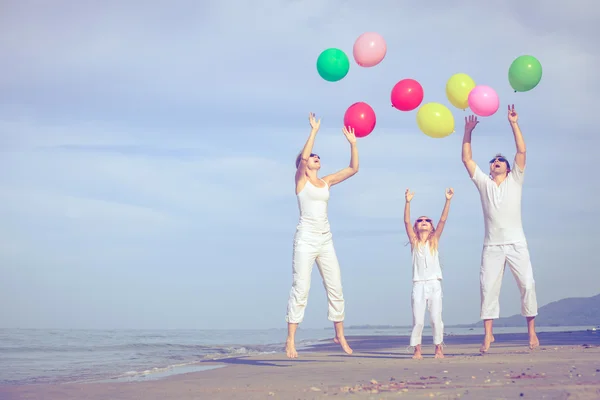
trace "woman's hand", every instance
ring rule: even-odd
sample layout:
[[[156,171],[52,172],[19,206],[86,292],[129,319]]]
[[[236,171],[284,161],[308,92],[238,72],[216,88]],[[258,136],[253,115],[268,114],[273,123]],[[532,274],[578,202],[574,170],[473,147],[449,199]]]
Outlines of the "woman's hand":
[[[315,114],[313,113],[309,113],[309,122],[311,127],[314,132],[316,132],[319,130],[320,126],[321,119],[318,119],[317,121]]]
[[[356,142],[356,138],[354,128],[348,127],[348,128],[344,126],[342,130],[346,138],[350,144],[355,144]]]

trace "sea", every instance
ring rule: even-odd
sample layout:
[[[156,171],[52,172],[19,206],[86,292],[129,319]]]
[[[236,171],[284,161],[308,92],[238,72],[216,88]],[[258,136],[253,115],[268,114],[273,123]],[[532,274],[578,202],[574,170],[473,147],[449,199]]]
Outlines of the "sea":
[[[224,364],[207,364],[206,360],[217,360],[225,358],[283,352],[286,335],[286,329],[246,330],[48,330],[26,329],[0,329],[0,385],[52,384],[154,380],[177,374],[223,367]],[[297,333],[297,348],[302,350],[332,338],[333,329],[299,329]],[[411,328],[348,328],[344,329],[347,336],[399,336],[410,335]],[[482,335],[481,329],[445,327],[445,335]],[[591,327],[538,327],[537,332],[584,331]],[[505,328],[499,327],[494,329],[494,333],[526,333],[526,328]],[[425,327],[424,336],[430,336],[431,332]]]

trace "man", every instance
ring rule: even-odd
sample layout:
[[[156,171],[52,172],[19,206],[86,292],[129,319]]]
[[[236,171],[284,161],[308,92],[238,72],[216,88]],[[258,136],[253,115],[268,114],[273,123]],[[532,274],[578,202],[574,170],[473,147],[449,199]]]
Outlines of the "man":
[[[462,161],[480,194],[484,218],[485,232],[480,271],[481,318],[484,322],[485,335],[481,349],[482,354],[487,352],[494,339],[492,330],[493,320],[499,318],[499,295],[506,262],[509,266],[521,292],[521,314],[526,317],[529,336],[529,346],[531,350],[540,345],[536,334],[534,319],[538,312],[533,273],[526,239],[522,225],[521,210],[522,188],[526,162],[526,146],[518,122],[518,115],[513,105],[508,107],[508,118],[514,137],[517,149],[513,170],[507,158],[498,153],[490,162],[489,175],[485,174],[472,159],[471,133],[479,122],[475,116],[465,117],[465,129],[462,148]]]

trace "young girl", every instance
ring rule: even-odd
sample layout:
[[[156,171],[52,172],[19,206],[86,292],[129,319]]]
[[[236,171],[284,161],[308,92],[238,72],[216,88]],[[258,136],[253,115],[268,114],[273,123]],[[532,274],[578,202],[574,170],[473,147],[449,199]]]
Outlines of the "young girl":
[[[436,230],[429,217],[421,216],[411,226],[410,203],[414,195],[407,189],[405,193],[406,200],[404,218],[406,231],[411,245],[413,286],[412,291],[411,302],[413,313],[413,328],[410,340],[410,346],[415,348],[413,359],[422,359],[421,347],[422,333],[424,325],[426,307],[430,313],[435,353],[435,358],[444,358],[442,349],[443,335],[442,308],[442,289],[441,284],[442,276],[438,248],[439,239],[444,228],[454,190],[450,188],[445,191],[446,199],[442,214]]]

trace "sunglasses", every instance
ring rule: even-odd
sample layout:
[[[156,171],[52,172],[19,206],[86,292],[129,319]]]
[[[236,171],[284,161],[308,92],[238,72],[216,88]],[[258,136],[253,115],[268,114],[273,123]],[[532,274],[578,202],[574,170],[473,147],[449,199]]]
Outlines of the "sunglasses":
[[[492,159],[489,163],[491,164],[497,161],[507,163],[508,165],[508,161],[503,157],[499,157]]]
[[[419,223],[425,221],[429,223],[431,223],[432,220],[430,219],[418,219],[415,221]]]
[[[312,153],[311,152],[310,157],[315,157],[319,159],[320,161],[320,156],[316,154]]]

